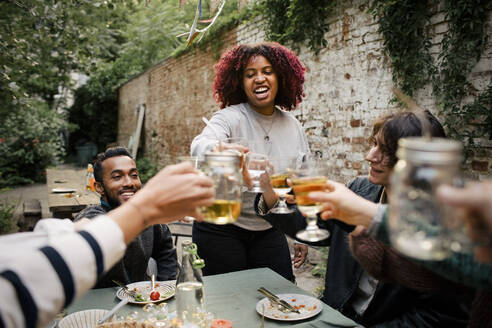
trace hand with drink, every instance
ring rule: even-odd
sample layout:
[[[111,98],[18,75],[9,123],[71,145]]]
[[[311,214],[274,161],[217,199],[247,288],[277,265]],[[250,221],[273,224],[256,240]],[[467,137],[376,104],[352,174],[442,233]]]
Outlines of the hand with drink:
[[[203,167],[204,173],[214,181],[214,185],[216,192],[216,196],[213,204],[202,209],[203,221],[216,224],[226,224],[235,222],[238,218],[241,212],[242,192],[242,182],[239,170],[240,156],[234,152],[210,152],[205,155],[205,163]]]
[[[264,191],[260,184],[260,179],[261,175],[267,171],[269,164],[267,155],[262,154],[258,153],[249,153],[247,156],[247,162],[246,164],[247,170],[245,170],[246,179],[250,179],[251,183],[247,183],[248,187],[249,187],[247,191],[256,193],[260,193]]]
[[[298,209],[306,216],[307,226],[305,230],[299,231],[296,235],[299,239],[314,242],[328,238],[330,234],[327,230],[320,229],[317,225],[317,213],[321,211],[322,207],[321,203],[314,200],[309,197],[309,193],[313,191],[323,191],[326,187],[327,178],[331,172],[331,168],[327,162],[321,161],[308,161],[303,163],[300,167],[293,170],[291,178],[293,186],[292,188],[296,198]]]
[[[470,239],[476,243],[474,251],[474,255],[477,260],[481,262],[492,262],[492,181],[487,181],[480,183],[473,183],[463,188],[455,188],[444,185],[437,190],[438,199],[442,202],[456,209],[462,209],[465,213],[466,231]]]
[[[267,170],[265,173],[260,176],[260,186],[263,190],[263,196],[266,203],[272,213],[279,214],[287,214],[295,212],[286,205],[286,195],[291,190],[291,186],[288,183],[288,176],[289,178],[288,170],[295,166],[296,159],[288,158],[273,158],[268,161]],[[273,207],[276,203],[278,204],[274,207]]]
[[[321,214],[321,218],[324,220],[336,218],[348,224],[355,225],[362,225],[368,227],[377,209],[377,204],[367,200],[353,192],[343,184],[328,180],[325,184],[324,191],[314,191],[309,193],[308,195],[311,200],[317,202],[322,203]]]
[[[232,138],[228,138],[220,139],[220,140],[215,146],[212,150],[213,151],[219,152],[228,151],[237,151],[240,156],[249,152],[248,141],[246,138],[240,137],[230,137]]]

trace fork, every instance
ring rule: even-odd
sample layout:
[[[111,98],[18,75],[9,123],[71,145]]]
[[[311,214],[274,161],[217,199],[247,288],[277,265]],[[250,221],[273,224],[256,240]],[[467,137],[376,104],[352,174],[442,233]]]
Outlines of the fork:
[[[123,288],[124,292],[130,296],[134,298],[135,298],[136,294],[137,293],[133,290],[130,290],[126,285],[118,281],[114,280],[111,280],[120,287]]]

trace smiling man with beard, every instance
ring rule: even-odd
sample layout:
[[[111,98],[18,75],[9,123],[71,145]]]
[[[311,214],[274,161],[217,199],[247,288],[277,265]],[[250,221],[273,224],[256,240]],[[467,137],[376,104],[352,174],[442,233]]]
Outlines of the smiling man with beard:
[[[102,288],[116,286],[111,280],[117,280],[125,284],[140,281],[147,280],[146,270],[151,257],[156,261],[158,270],[157,279],[161,281],[175,279],[177,271],[177,259],[176,250],[173,245],[171,233],[166,225],[155,225],[148,228],[138,235],[128,246],[123,258],[112,267],[98,282],[95,288]],[[108,212],[130,199],[142,186],[135,162],[126,148],[120,147],[108,148],[104,153],[99,154],[94,165],[95,189],[101,196],[101,204],[87,207],[76,216],[75,220],[86,218],[90,219]]]

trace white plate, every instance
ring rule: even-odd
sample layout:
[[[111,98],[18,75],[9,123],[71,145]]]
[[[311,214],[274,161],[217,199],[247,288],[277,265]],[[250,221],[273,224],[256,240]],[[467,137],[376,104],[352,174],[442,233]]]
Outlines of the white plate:
[[[96,326],[98,321],[104,317],[109,311],[100,309],[92,309],[90,310],[86,310],[73,313],[65,317],[59,322],[57,327],[62,328],[91,328]],[[110,318],[109,322],[112,320]]]
[[[50,191],[53,193],[72,193],[76,192],[76,189],[70,188],[54,188]]]
[[[149,296],[151,291],[151,285],[150,281],[144,281],[128,284],[127,287],[131,290],[135,290],[137,294],[141,294],[145,301],[137,301],[126,293],[123,288],[118,289],[116,295],[120,300],[127,299],[129,300],[129,303],[140,304],[157,303],[168,299],[174,296],[175,292],[175,284],[171,282],[156,281],[156,285],[155,290],[159,292],[160,296],[160,300],[151,301]]]
[[[285,313],[278,309],[277,305],[273,304],[265,297],[256,304],[256,310],[261,316],[263,313],[263,304],[264,306],[264,316],[273,320],[286,321],[295,321],[310,318],[316,315],[322,311],[322,304],[320,300],[311,296],[299,294],[276,294],[279,298],[284,300],[296,308],[301,312],[298,314],[293,312]]]

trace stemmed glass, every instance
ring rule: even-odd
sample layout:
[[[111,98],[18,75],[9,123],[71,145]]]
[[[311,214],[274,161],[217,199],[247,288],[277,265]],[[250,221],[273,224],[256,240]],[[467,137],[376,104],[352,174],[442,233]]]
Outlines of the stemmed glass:
[[[289,177],[288,170],[293,167],[292,163],[295,163],[295,159],[283,158],[274,158],[269,160],[269,164],[267,170],[270,177],[270,182],[274,191],[279,195],[279,201],[276,207],[273,208],[269,211],[276,214],[287,214],[295,212],[288,207],[285,201],[286,194],[292,189],[287,183],[287,178]]]
[[[320,161],[308,161],[303,163],[300,167],[293,170],[291,178],[290,178],[293,184],[293,190],[295,195],[298,208],[306,217],[307,226],[305,230],[299,231],[296,235],[299,239],[312,242],[316,242],[328,238],[330,235],[329,231],[321,229],[317,226],[317,213],[321,211],[322,207],[322,203],[312,201],[308,196],[311,191],[321,191],[325,190],[326,181],[331,169],[328,163]]]
[[[247,155],[247,168],[250,179],[252,183],[252,187],[247,190],[248,192],[259,193],[264,191],[260,185],[260,176],[267,170],[268,164],[268,156],[263,154],[249,152]]]

